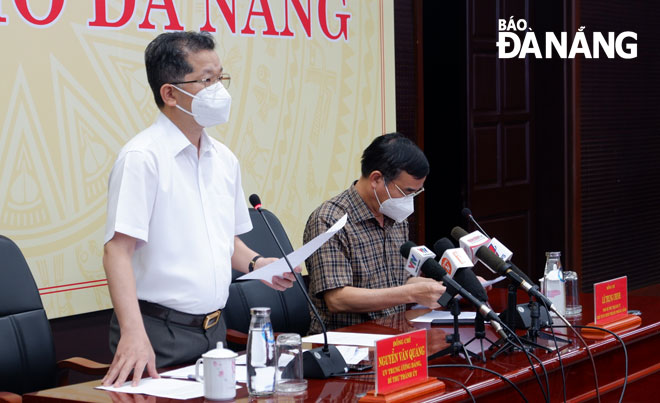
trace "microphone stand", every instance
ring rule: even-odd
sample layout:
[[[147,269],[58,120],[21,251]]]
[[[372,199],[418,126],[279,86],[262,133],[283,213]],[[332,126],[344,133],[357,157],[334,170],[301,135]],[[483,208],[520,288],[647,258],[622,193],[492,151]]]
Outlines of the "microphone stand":
[[[464,345],[467,346],[474,341],[479,340],[480,345],[481,349],[481,358],[483,362],[487,361],[485,354],[484,343],[484,339],[489,342],[491,346],[496,345],[496,342],[491,341],[486,335],[484,319],[480,312],[476,312],[475,321],[475,336]]]
[[[471,356],[479,358],[479,355],[465,348],[460,339],[459,324],[459,316],[461,312],[459,303],[455,298],[451,298],[448,303],[448,306],[453,317],[453,324],[454,330],[453,334],[446,334],[446,340],[450,345],[446,348],[439,351],[429,356],[427,360],[429,361],[447,355],[456,356],[463,355],[469,365],[472,365]]]
[[[545,350],[550,353],[552,350],[537,343],[537,337],[540,333],[540,312],[538,303],[530,298],[529,306],[531,315],[531,325],[526,336],[520,337],[520,340],[527,351],[531,351],[535,348],[540,348]],[[518,328],[516,323],[517,293],[518,286],[511,280],[508,286],[508,297],[507,301],[508,305],[506,311],[506,323],[509,328],[514,329]],[[513,344],[510,340],[507,340],[496,353],[491,357],[494,359],[501,354],[520,350],[519,346]]]
[[[329,345],[327,339],[327,329],[311,299],[302,284],[272,228],[261,209],[261,205],[258,195],[252,194],[249,199],[254,208],[259,212],[283,256],[301,291],[305,297],[315,316],[321,325],[324,337],[324,346],[303,352],[303,372],[305,378],[324,379],[348,372],[348,367],[343,357],[335,345]]]

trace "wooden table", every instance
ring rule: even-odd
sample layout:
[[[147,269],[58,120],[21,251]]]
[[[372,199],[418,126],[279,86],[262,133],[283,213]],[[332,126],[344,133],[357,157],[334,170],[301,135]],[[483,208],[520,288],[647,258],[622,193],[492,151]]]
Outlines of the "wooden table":
[[[624,401],[629,402],[658,401],[660,397],[655,396],[655,386],[660,384],[660,355],[657,351],[660,344],[660,297],[655,288],[651,291],[642,289],[631,293],[629,300],[629,308],[642,310],[642,326],[621,335],[627,347],[629,359],[628,383]],[[334,378],[326,380],[309,380],[307,392],[303,396],[289,397],[279,396],[258,401],[287,402],[356,401],[360,395],[374,388],[373,376],[365,375],[357,377]],[[568,334],[574,344],[559,346],[565,371],[568,402],[595,401],[595,386],[592,366],[585,349],[576,337]],[[433,368],[428,371],[431,376],[450,378],[467,385],[478,401],[501,402],[508,403],[522,401],[519,395],[506,383],[495,376],[484,371],[464,368]],[[622,348],[614,338],[599,341],[587,341],[595,358],[602,401],[607,402],[618,401],[624,376],[624,357]],[[101,381],[94,381],[46,390],[25,395],[24,402],[84,401],[103,402],[119,401],[124,402],[162,402],[171,400],[139,395],[118,394],[94,389]],[[428,329],[428,352],[432,353],[446,347],[445,335],[452,330],[450,326],[433,326],[409,321],[426,311],[409,311],[389,317],[341,329],[345,331],[371,333],[394,334],[422,328]],[[501,373],[518,386],[531,402],[543,401],[539,386],[530,369],[527,359],[523,353],[515,352],[484,363],[475,364]],[[533,352],[544,362],[549,377],[551,401],[555,402],[564,400],[558,355],[537,349]],[[433,402],[449,402],[470,400],[468,394],[457,384],[445,380],[447,390],[441,395],[427,397],[418,401]],[[573,324],[585,324],[593,320],[593,294],[582,294],[583,316]],[[506,302],[506,290],[496,289],[489,293],[492,306],[498,311],[504,309]],[[430,364],[466,364],[465,360],[460,357],[443,357],[435,360]],[[461,326],[461,339],[463,343],[473,337],[474,331],[471,326]],[[237,391],[237,401],[249,401],[245,385]],[[472,343],[467,347],[474,351],[479,350],[478,343]],[[522,303],[528,299],[519,292],[517,302]],[[494,341],[495,336],[488,328],[487,336]],[[491,356],[494,351],[487,351],[487,357]],[[543,375],[539,370],[539,374],[545,386]],[[205,401],[201,398],[194,401]],[[563,333],[567,331],[556,329]]]

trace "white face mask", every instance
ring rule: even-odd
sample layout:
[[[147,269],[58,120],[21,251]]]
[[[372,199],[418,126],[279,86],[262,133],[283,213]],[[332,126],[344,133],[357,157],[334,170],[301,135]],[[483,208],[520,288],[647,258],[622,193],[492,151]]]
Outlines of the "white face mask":
[[[177,104],[176,107],[186,113],[194,117],[195,121],[200,125],[204,127],[209,127],[228,122],[231,105],[231,96],[220,82],[217,83],[205,88],[194,95],[174,85],[175,88],[192,98],[192,102],[191,106],[192,112],[187,111]]]
[[[382,203],[379,200],[374,187],[374,193],[379,204],[379,212],[389,217],[399,223],[403,221],[414,212],[414,202],[413,197],[408,197],[392,198],[386,185],[385,188],[388,194],[389,198]]]

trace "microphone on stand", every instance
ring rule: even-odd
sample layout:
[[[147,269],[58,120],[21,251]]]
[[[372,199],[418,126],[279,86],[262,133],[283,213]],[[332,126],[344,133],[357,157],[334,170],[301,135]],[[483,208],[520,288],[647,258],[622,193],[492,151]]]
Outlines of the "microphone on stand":
[[[490,240],[488,247],[489,249],[503,260],[507,262],[511,263],[513,270],[526,281],[529,283],[534,283],[526,276],[527,275],[514,265],[512,261],[513,252],[510,250],[503,244],[495,238],[491,238],[479,224],[476,220],[472,214],[471,210],[468,208],[464,208],[462,211],[462,215],[470,220],[479,230],[483,235]]]
[[[496,267],[500,264],[504,265],[523,281],[528,283],[522,287],[535,287],[530,279],[514,264],[498,255],[492,248],[492,240],[479,231],[474,231],[468,234],[465,230],[457,226],[452,230],[451,235],[459,242],[460,246],[468,255],[474,263],[479,260],[489,269],[495,273],[506,274],[499,272]],[[485,253],[486,249],[491,253]]]
[[[461,212],[463,216],[471,221],[486,237],[490,238],[490,236],[486,233],[473,216],[471,210],[468,208],[463,208]]]
[[[444,307],[447,307],[448,303],[457,293],[472,303],[482,315],[490,320],[496,321],[500,320],[496,313],[489,307],[484,304],[471,293],[463,287],[456,281],[449,276],[445,270],[439,263],[432,259],[428,259],[421,265],[421,271],[428,277],[437,281],[441,281],[447,290],[437,302]],[[416,246],[414,242],[408,241],[401,246],[400,251],[403,257],[407,257],[412,247]]]
[[[435,252],[441,256],[441,266],[449,272],[451,270],[453,279],[455,280],[475,296],[479,300],[488,306],[488,295],[473,271],[469,269],[472,265],[468,257],[462,249],[454,247],[453,243],[448,238],[442,238],[435,243],[433,248]],[[457,250],[463,252],[470,265],[465,264],[461,267],[451,267],[452,263],[451,258],[444,262],[445,256],[463,256],[455,252]],[[508,335],[497,321],[489,321],[492,327],[503,338],[508,340]],[[475,328],[476,332],[484,331],[483,326],[484,317],[478,311],[475,320]],[[456,262],[452,265],[456,266]],[[448,271],[448,265],[450,268]]]
[[[562,313],[558,312],[554,304],[544,295],[539,290],[537,286],[533,285],[531,281],[521,270],[511,263],[503,260],[490,250],[487,246],[477,245],[479,242],[476,233],[486,238],[483,234],[478,233],[478,231],[469,234],[462,228],[457,226],[452,229],[451,234],[453,238],[459,241],[464,248],[468,248],[472,251],[474,256],[492,270],[500,274],[507,276],[510,280],[529,294],[540,300],[559,316],[562,321],[567,322]],[[470,246],[471,242],[475,245]]]
[[[343,374],[348,372],[348,367],[343,357],[337,348],[333,345],[329,345],[327,341],[327,330],[325,325],[305,288],[298,279],[297,275],[285,252],[266,217],[261,210],[261,202],[258,195],[252,194],[249,198],[251,205],[259,212],[283,256],[301,291],[304,295],[316,318],[321,325],[324,337],[324,346],[309,350],[303,353],[303,370],[305,378],[325,379],[335,375]]]
[[[416,246],[411,248],[407,260],[405,268],[413,277],[418,277],[421,267],[427,259],[434,259],[437,255],[431,251],[425,246]]]

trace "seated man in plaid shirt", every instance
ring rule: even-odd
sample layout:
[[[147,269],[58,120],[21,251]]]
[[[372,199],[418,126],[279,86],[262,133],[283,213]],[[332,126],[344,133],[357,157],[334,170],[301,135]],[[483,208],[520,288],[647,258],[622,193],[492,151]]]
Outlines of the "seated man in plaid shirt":
[[[413,198],[424,190],[423,185],[429,170],[429,163],[422,151],[411,141],[399,133],[390,133],[376,138],[364,151],[361,161],[362,176],[342,193],[323,203],[309,216],[304,233],[304,243],[324,232],[346,213],[349,219],[344,228],[307,259],[306,264],[310,277],[310,294],[328,330],[360,323],[393,314],[404,310],[407,303],[416,303],[432,308],[440,307],[437,302],[446,288],[437,281],[421,277],[413,277],[404,269],[406,261],[399,252],[400,246],[408,240],[408,223],[406,219],[414,210]],[[310,333],[321,332],[321,326],[312,314]]]

